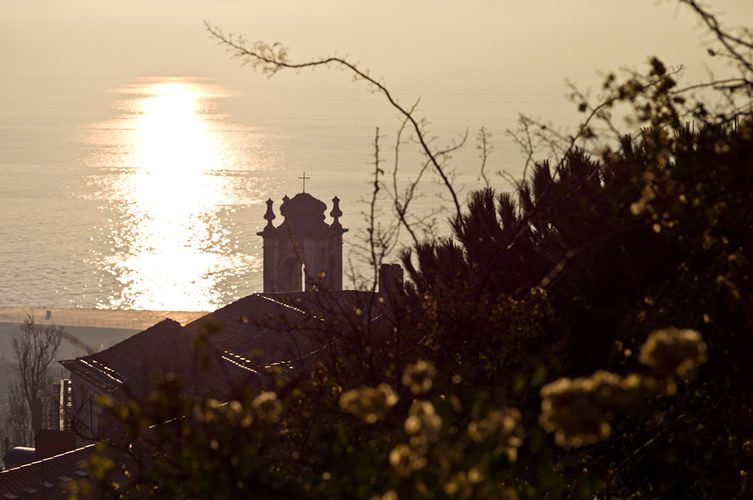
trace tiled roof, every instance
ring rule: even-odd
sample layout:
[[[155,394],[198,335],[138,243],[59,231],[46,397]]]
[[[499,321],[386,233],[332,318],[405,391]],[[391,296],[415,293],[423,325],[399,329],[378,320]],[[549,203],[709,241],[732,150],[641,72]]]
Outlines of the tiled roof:
[[[169,318],[107,349],[95,354],[61,362],[67,369],[94,384],[106,393],[121,390],[140,396],[152,389],[154,378],[169,372],[179,373],[190,388],[197,385],[210,387],[217,382],[218,374],[210,369],[208,372],[197,373],[199,364],[196,359],[200,354],[205,355],[210,359],[219,359],[219,353],[209,345],[200,349],[197,345],[197,334],[185,329],[178,323]]]
[[[332,337],[332,330],[342,318],[348,315],[355,317],[355,310],[362,307],[371,295],[367,292],[347,291],[318,293],[299,292],[252,294],[188,324],[186,328],[196,332],[208,332],[208,339],[231,363],[240,357],[249,361],[249,365],[260,371],[269,366],[289,366],[314,356]]]
[[[258,370],[272,363],[291,360],[315,349],[319,343],[314,332],[306,329],[307,316],[303,310],[260,294],[253,294],[226,306],[185,326],[198,335],[206,334],[209,341],[225,354],[239,355],[250,360]]]
[[[259,379],[267,367],[274,366],[289,367],[312,358],[331,337],[324,327],[324,318],[343,317],[354,313],[370,295],[366,292],[341,291],[318,294],[304,292],[271,294],[252,294],[200,318],[182,327],[177,322],[167,319],[99,353],[61,362],[67,368],[107,392],[124,389],[138,395],[151,389],[154,376],[172,371],[178,373],[197,392],[211,391],[216,393],[231,380]],[[199,370],[197,345],[203,345],[201,352],[209,361],[208,368]]]
[[[73,479],[80,479],[87,476],[83,463],[94,450],[95,445],[91,444],[80,448],[4,471],[0,472],[0,499],[45,498],[68,498],[63,489],[67,482]]]
[[[19,465],[32,462],[36,459],[35,449],[31,447],[17,446],[7,451],[3,457],[3,461],[7,468],[9,464]]]

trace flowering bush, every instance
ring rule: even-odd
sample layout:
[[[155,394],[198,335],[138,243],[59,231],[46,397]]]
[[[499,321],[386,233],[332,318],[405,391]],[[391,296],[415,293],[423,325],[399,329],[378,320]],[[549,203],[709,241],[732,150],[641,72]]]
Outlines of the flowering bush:
[[[675,72],[653,57],[647,74],[630,73],[625,81],[610,73],[603,86],[610,97],[596,107],[575,92],[579,110],[617,131],[611,117],[617,105],[627,106],[634,132],[603,141],[588,118],[572,140],[524,119],[524,139],[536,139],[562,153],[553,161],[534,162],[512,195],[486,188],[473,193],[451,221],[453,236],[419,241],[401,255],[409,280],[384,306],[378,327],[369,316],[370,306],[334,309],[318,316],[316,327],[334,339],[313,366],[273,376],[265,393],[241,386],[225,401],[187,398],[178,379],[170,378],[147,401],[103,402],[126,430],[123,468],[97,454],[91,464],[92,479],[102,491],[133,497],[473,498],[729,498],[753,496],[752,430],[753,274],[753,118],[743,105],[711,112],[702,100],[678,89]],[[750,77],[720,88],[728,103],[751,100]],[[753,69],[741,54],[727,53],[747,76]],[[696,119],[692,128],[682,121]]]

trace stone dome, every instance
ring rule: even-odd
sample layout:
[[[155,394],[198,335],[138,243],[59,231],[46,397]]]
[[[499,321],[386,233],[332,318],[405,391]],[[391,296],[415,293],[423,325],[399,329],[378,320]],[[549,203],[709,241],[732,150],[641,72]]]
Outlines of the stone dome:
[[[298,193],[292,199],[285,197],[283,202],[280,208],[280,212],[285,219],[285,223],[292,227],[297,232],[301,234],[309,234],[327,229],[328,225],[325,222],[325,211],[327,207],[325,203],[307,193]]]

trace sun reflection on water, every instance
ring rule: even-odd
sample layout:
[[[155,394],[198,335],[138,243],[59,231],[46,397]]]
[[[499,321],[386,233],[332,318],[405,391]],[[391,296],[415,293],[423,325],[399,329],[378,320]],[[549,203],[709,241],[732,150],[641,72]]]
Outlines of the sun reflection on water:
[[[147,91],[151,94],[139,103],[139,114],[135,121],[135,141],[136,149],[134,163],[139,170],[162,178],[167,177],[174,181],[185,178],[190,182],[196,180],[198,175],[217,169],[221,165],[217,139],[212,132],[206,119],[199,112],[199,100],[209,97],[191,84],[179,82],[153,84]]]
[[[139,88],[132,102],[127,125],[122,128],[122,139],[129,145],[124,167],[110,188],[122,208],[122,221],[113,228],[111,238],[120,249],[105,258],[105,266],[121,288],[104,306],[118,308],[168,310],[212,310],[222,302],[217,275],[246,271],[258,263],[250,262],[236,251],[233,236],[220,219],[233,194],[233,177],[224,174],[228,144],[207,109],[213,96],[198,84],[176,81],[157,81]]]

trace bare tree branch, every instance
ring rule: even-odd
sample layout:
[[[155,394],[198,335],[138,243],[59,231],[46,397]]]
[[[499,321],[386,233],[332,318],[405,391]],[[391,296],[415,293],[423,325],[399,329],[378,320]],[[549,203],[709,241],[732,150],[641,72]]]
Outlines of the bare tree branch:
[[[480,173],[486,187],[490,187],[490,182],[485,171],[489,153],[490,154],[493,148],[489,140],[492,134],[488,132],[485,127],[481,127],[478,133],[477,138],[478,143],[477,148],[479,152],[481,160]]]
[[[49,369],[54,360],[63,336],[63,328],[58,325],[43,325],[36,323],[32,315],[28,315],[21,326],[19,332],[13,336],[12,343],[17,363],[17,370],[20,388],[24,399],[28,405],[31,418],[32,430],[34,434],[42,428],[43,420],[43,396],[50,379]]]
[[[256,42],[249,44],[241,37],[236,37],[231,34],[227,35],[220,29],[205,22],[205,26],[210,35],[217,40],[220,45],[225,47],[233,56],[271,76],[284,69],[300,70],[301,69],[334,66],[351,72],[355,78],[364,80],[378,93],[382,94],[388,101],[412,126],[419,144],[450,194],[458,219],[461,214],[461,206],[455,188],[440,162],[438,153],[432,150],[424,133],[424,122],[415,117],[412,110],[404,108],[382,82],[369,75],[368,71],[361,69],[355,64],[341,57],[328,57],[300,63],[296,63],[288,61],[288,52],[286,48],[278,43],[270,45],[263,42]]]
[[[729,30],[722,27],[716,16],[712,14],[696,0],[677,0],[682,4],[686,5],[695,12],[710,31],[715,35],[717,39],[727,51],[727,55],[737,62],[743,68],[750,73],[753,73],[753,63],[740,52],[741,49],[753,50],[753,39],[745,39],[731,34]],[[715,55],[712,51],[712,55]]]

